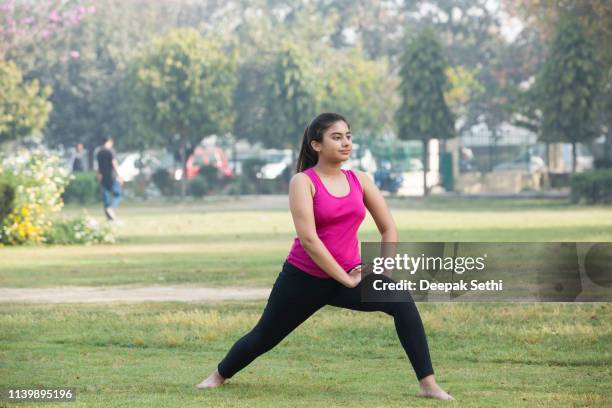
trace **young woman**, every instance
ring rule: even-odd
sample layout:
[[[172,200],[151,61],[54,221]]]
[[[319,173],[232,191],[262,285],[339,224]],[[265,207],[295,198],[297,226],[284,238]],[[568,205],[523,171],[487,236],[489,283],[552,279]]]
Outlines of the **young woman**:
[[[297,166],[297,173],[292,177],[289,187],[289,202],[297,236],[272,289],[263,314],[254,328],[235,343],[213,373],[195,387],[212,388],[219,386],[262,354],[273,348],[291,332],[323,306],[328,305],[362,311],[381,311],[393,317],[399,339],[413,367],[420,385],[418,396],[448,400],[453,398],[436,383],[429,353],[425,332],[416,306],[409,295],[404,302],[362,302],[360,288],[367,283],[361,280],[361,263],[357,232],[368,208],[382,236],[382,242],[397,242],[397,230],[393,219],[379,190],[366,173],[341,169],[341,164],[349,158],[352,147],[350,125],[344,117],[335,113],[322,113],[313,119],[305,130]],[[377,279],[390,279],[383,275],[376,275]]]

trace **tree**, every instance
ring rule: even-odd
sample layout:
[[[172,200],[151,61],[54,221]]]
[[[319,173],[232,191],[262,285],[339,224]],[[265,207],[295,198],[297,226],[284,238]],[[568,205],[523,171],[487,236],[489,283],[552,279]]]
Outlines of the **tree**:
[[[401,82],[399,89],[402,101],[396,116],[399,132],[398,137],[403,140],[421,140],[423,144],[423,185],[424,197],[428,194],[426,176],[429,169],[428,160],[428,141],[434,138],[441,139],[448,139],[453,137],[455,132],[453,115],[448,107],[443,94],[448,91],[449,85],[445,75],[446,63],[442,53],[442,49],[432,30],[426,29],[408,43],[405,52],[402,57],[400,70]]]
[[[41,130],[45,125],[52,107],[51,103],[47,100],[52,90],[48,87],[41,87],[37,80],[24,82],[20,71],[14,63],[0,60],[0,144],[27,136],[34,132]]]
[[[305,126],[312,118],[316,111],[315,83],[309,62],[303,49],[294,44],[287,43],[282,51],[278,52],[272,67],[265,79],[265,120],[263,124],[263,133],[260,140],[265,146],[278,147],[280,143],[285,147],[290,148],[295,152],[300,144]]]
[[[383,130],[393,129],[393,113],[397,108],[399,100],[395,92],[397,77],[389,74],[388,58],[384,56],[376,60],[366,58],[361,41],[353,47],[335,48],[326,39],[334,32],[336,21],[333,10],[328,14],[323,13],[321,6],[314,7],[310,4],[280,2],[274,3],[267,2],[265,7],[258,8],[255,1],[245,9],[255,8],[250,12],[245,12],[241,23],[236,29],[234,41],[239,50],[240,64],[238,71],[239,82],[234,99],[234,106],[236,110],[235,134],[255,142],[261,142],[270,147],[294,147],[301,137],[305,126],[311,118],[304,114],[291,137],[291,143],[287,143],[285,135],[278,136],[278,129],[271,133],[269,122],[272,115],[278,115],[276,106],[287,106],[282,101],[282,93],[275,86],[281,76],[276,70],[280,65],[280,55],[290,55],[296,61],[303,76],[308,79],[309,83],[302,79],[300,85],[313,100],[309,103],[316,108],[313,114],[322,111],[335,111],[347,116],[357,137],[379,133]],[[262,15],[254,20],[255,10]]]
[[[226,55],[217,42],[202,38],[198,32],[192,29],[176,29],[163,37],[155,39],[153,45],[134,61],[131,74],[135,105],[134,110],[141,127],[157,137],[152,139],[174,150],[178,147],[183,171],[182,196],[186,191],[186,169],[187,151],[199,143],[204,136],[229,131],[234,118],[231,109],[231,95],[235,84],[234,57]]]
[[[570,0],[556,1],[552,3],[538,0],[504,0],[507,10],[512,14],[520,16],[528,27],[546,40],[552,40],[555,34],[560,17],[564,15],[575,17],[582,24],[582,28],[595,44],[599,58],[606,72],[602,75],[596,110],[598,112],[596,122],[600,132],[606,136],[606,141],[603,154],[604,161],[609,167],[612,160],[612,48],[610,44],[612,40],[612,3],[604,0]]]
[[[83,6],[80,0],[51,0],[44,2],[18,2],[14,0],[0,0],[0,58],[9,57],[13,58],[25,56],[23,51],[27,51],[41,43],[47,42],[51,38],[59,33],[79,24],[86,15],[96,12],[95,6]]]
[[[317,71],[317,77],[322,86],[318,87],[317,103],[321,111],[329,111],[341,113],[350,121],[352,129],[355,135],[367,137],[371,135],[378,136],[385,130],[393,130],[393,112],[397,109],[399,101],[395,92],[397,85],[397,77],[388,75],[389,72],[387,58],[383,57],[377,60],[365,60],[362,48],[358,46],[350,49],[342,50],[329,49],[324,54],[320,55],[321,65]]]
[[[595,124],[597,111],[595,104],[597,100],[602,73],[602,66],[598,60],[595,46],[590,37],[586,35],[582,26],[576,19],[569,15],[561,16],[556,35],[552,45],[549,57],[546,62],[536,81],[538,104],[542,113],[542,131],[539,138],[545,142],[568,142],[572,144],[572,172],[576,172],[576,144],[580,142],[588,142],[595,138],[598,134]]]
[[[143,40],[150,41],[151,27],[142,9],[133,2],[126,3],[119,0],[96,0],[97,10],[92,6],[82,6],[85,0],[54,1],[37,4],[30,2],[19,2],[20,6],[15,8],[13,13],[20,22],[19,14],[29,12],[36,23],[13,39],[7,53],[20,66],[25,78],[34,78],[54,89],[50,98],[53,108],[44,131],[45,142],[50,146],[68,146],[83,143],[89,155],[88,163],[93,165],[93,153],[103,136],[112,135],[117,139],[117,147],[123,148],[123,135],[126,131],[124,112],[121,105],[123,100],[121,94],[127,62]],[[43,38],[41,33],[44,29],[48,31]],[[132,22],[139,18],[137,26]]]

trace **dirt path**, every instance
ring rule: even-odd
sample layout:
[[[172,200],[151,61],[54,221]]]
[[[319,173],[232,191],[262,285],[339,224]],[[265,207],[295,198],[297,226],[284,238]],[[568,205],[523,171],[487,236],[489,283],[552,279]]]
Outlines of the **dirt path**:
[[[113,287],[86,287],[64,286],[66,287],[42,288],[0,288],[0,302],[51,303],[69,303],[120,302],[172,301],[195,302],[202,302],[224,300],[250,300],[267,299],[271,289],[258,288],[222,287],[218,288],[186,286]]]

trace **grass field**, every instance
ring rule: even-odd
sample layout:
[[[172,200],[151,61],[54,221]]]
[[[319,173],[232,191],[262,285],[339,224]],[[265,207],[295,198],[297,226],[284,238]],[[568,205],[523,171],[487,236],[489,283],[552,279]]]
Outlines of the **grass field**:
[[[77,285],[88,286],[130,284],[196,283],[209,286],[238,285],[270,288],[290,249],[295,232],[288,209],[257,210],[213,202],[209,204],[187,204],[180,206],[156,205],[127,205],[120,209],[125,225],[120,229],[116,245],[3,248],[0,269],[0,287],[39,287],[63,285]],[[399,228],[399,241],[481,241],[485,242],[576,241],[612,241],[612,207],[576,207],[563,205],[554,200],[530,202],[525,200],[509,201],[478,200],[474,201],[433,199],[430,204],[414,200],[392,201],[393,215]],[[360,241],[376,241],[381,239],[369,214],[360,230]],[[100,208],[96,207],[86,209],[101,221]],[[78,214],[82,209],[68,208],[61,216]]]
[[[419,304],[439,382],[458,399],[453,405],[413,397],[417,390],[414,375],[395,333],[392,318],[382,313],[361,313],[326,306],[268,353],[256,360],[221,388],[205,391],[192,388],[214,368],[231,345],[257,322],[266,301],[235,301],[200,304],[174,302],[131,304],[32,305],[0,303],[0,386],[60,386],[77,388],[77,401],[69,406],[134,407],[266,407],[273,406],[294,407],[343,406],[368,407],[475,406],[561,406],[612,406],[612,306],[607,303],[577,304],[528,304],[494,303]],[[42,287],[64,285],[93,285],[191,283],[203,286],[271,286],[295,236],[289,213],[275,205],[267,210],[212,202],[178,205],[160,204],[142,205],[126,203],[120,210],[125,222],[116,245],[97,246],[0,248],[0,287]],[[433,201],[394,201],[391,206],[403,241],[612,241],[612,207],[573,207],[554,201]],[[360,231],[361,241],[378,239],[370,216]],[[62,215],[76,214],[80,209],[67,208]],[[96,215],[100,210],[93,206],[88,212]],[[41,406],[21,403],[14,406]]]

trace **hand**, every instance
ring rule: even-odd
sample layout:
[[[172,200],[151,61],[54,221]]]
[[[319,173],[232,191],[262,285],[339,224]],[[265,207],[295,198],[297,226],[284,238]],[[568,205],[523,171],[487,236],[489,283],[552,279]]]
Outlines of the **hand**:
[[[96,173],[96,178],[98,182],[101,182],[102,178],[102,175],[100,173]]]
[[[121,186],[122,185],[124,184],[124,179],[120,176],[117,177],[117,180]]]
[[[359,265],[349,271],[348,275],[350,279],[349,288],[353,288],[357,286],[361,281],[361,265]]]

